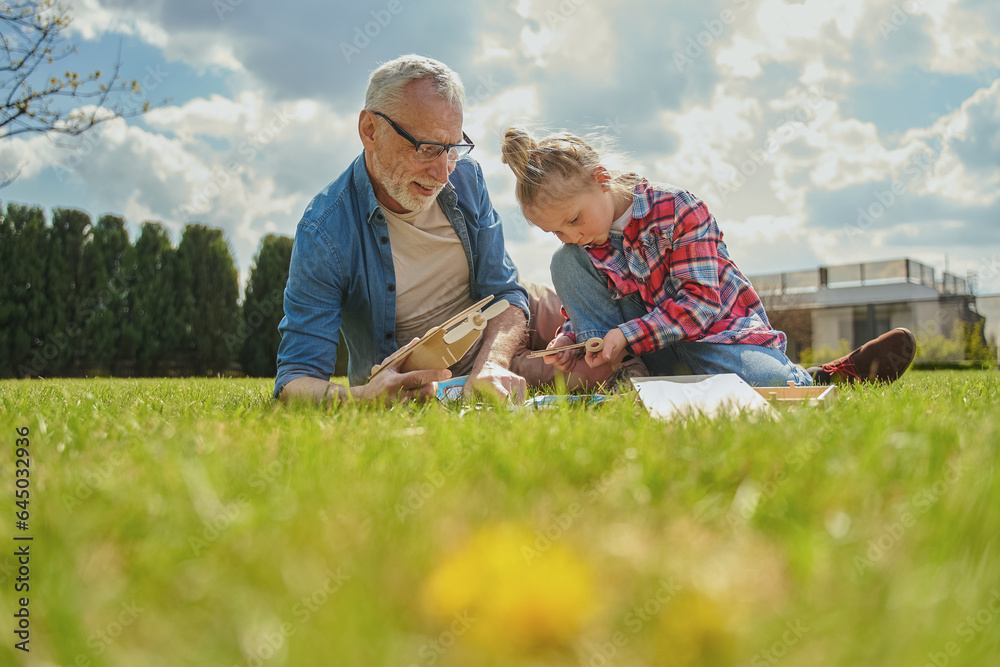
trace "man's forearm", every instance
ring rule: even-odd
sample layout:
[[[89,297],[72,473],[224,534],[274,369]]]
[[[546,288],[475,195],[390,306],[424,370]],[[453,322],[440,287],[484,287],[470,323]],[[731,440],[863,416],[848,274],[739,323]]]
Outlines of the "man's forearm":
[[[508,370],[512,359],[527,337],[527,320],[522,310],[512,305],[502,313],[490,319],[483,333],[483,340],[474,365],[476,369],[481,368],[487,361],[495,363]]]
[[[310,400],[316,403],[324,403],[331,400],[338,401],[346,399],[351,391],[350,389],[341,385],[317,378],[305,377],[299,377],[288,382],[283,388],[278,398],[285,403],[295,399]]]
[[[287,383],[278,396],[284,402],[297,399],[308,400],[326,405],[335,402],[362,401],[381,401],[386,402],[430,399],[435,396],[437,387],[435,383],[450,378],[450,372],[446,369],[437,369],[414,371],[400,373],[391,368],[383,371],[374,379],[365,385],[346,387],[317,378],[303,377],[297,378]]]

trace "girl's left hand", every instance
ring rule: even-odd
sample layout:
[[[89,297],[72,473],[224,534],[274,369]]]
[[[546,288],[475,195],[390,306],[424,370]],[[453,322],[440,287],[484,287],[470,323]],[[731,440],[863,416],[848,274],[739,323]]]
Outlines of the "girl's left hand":
[[[620,329],[616,327],[608,332],[603,340],[604,344],[603,349],[597,352],[586,352],[586,359],[587,363],[592,369],[607,364],[612,364],[613,369],[617,367],[628,353],[628,343]]]
[[[542,357],[544,363],[548,365],[554,365],[556,369],[564,373],[569,373],[573,371],[577,362],[581,358],[580,349],[574,349],[555,354]],[[546,349],[574,344],[574,340],[564,335],[559,335],[548,344]]]

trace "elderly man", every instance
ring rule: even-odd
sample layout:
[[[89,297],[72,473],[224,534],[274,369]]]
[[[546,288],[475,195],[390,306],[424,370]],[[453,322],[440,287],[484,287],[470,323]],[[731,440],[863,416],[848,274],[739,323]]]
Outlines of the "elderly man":
[[[438,61],[410,54],[384,64],[372,73],[358,127],[364,150],[339,178],[312,200],[298,225],[285,293],[275,397],[302,397],[318,401],[408,399],[434,395],[434,382],[468,373],[467,389],[518,399],[524,396],[527,381],[510,367],[528,373],[533,384],[551,379],[552,369],[537,360],[525,361],[530,295],[518,282],[516,269],[505,250],[501,222],[491,203],[479,164],[467,156],[474,146],[462,129],[464,90],[458,75]],[[371,368],[407,342],[489,295],[508,301],[512,307],[490,319],[478,344],[450,369],[401,372],[389,368],[367,382]],[[341,330],[349,352],[349,388],[331,383]],[[532,293],[531,305],[558,311],[558,304]],[[576,378],[577,383],[608,376],[606,368],[593,377]],[[547,341],[555,331],[544,331],[536,342]]]

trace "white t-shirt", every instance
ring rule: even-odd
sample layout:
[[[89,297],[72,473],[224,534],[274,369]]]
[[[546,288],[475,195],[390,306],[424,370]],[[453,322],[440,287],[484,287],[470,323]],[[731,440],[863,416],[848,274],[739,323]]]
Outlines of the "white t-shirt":
[[[626,211],[622,215],[612,223],[610,231],[613,233],[623,234],[625,228],[632,218],[633,210],[633,205],[630,205]]]
[[[470,289],[469,265],[461,241],[440,206],[436,203],[427,210],[417,213],[396,214],[382,207],[388,226],[395,273],[396,299],[396,338],[400,345],[404,345],[474,304]],[[451,367],[454,375],[465,375],[471,370],[472,362],[481,345],[478,341],[464,358]]]

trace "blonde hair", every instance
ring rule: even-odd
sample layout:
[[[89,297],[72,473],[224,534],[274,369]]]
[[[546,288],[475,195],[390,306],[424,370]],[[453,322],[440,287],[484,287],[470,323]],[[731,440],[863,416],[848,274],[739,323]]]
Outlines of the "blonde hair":
[[[636,174],[608,169],[600,152],[579,136],[566,132],[556,133],[539,140],[524,128],[512,127],[505,131],[501,148],[501,160],[510,167],[516,178],[515,194],[522,208],[543,205],[552,201],[560,201],[576,196],[589,187],[596,168],[604,168],[611,177],[609,184],[615,195],[629,196],[639,178]],[[561,177],[565,182],[557,189],[550,186],[552,177]],[[610,157],[605,153],[604,158]]]

